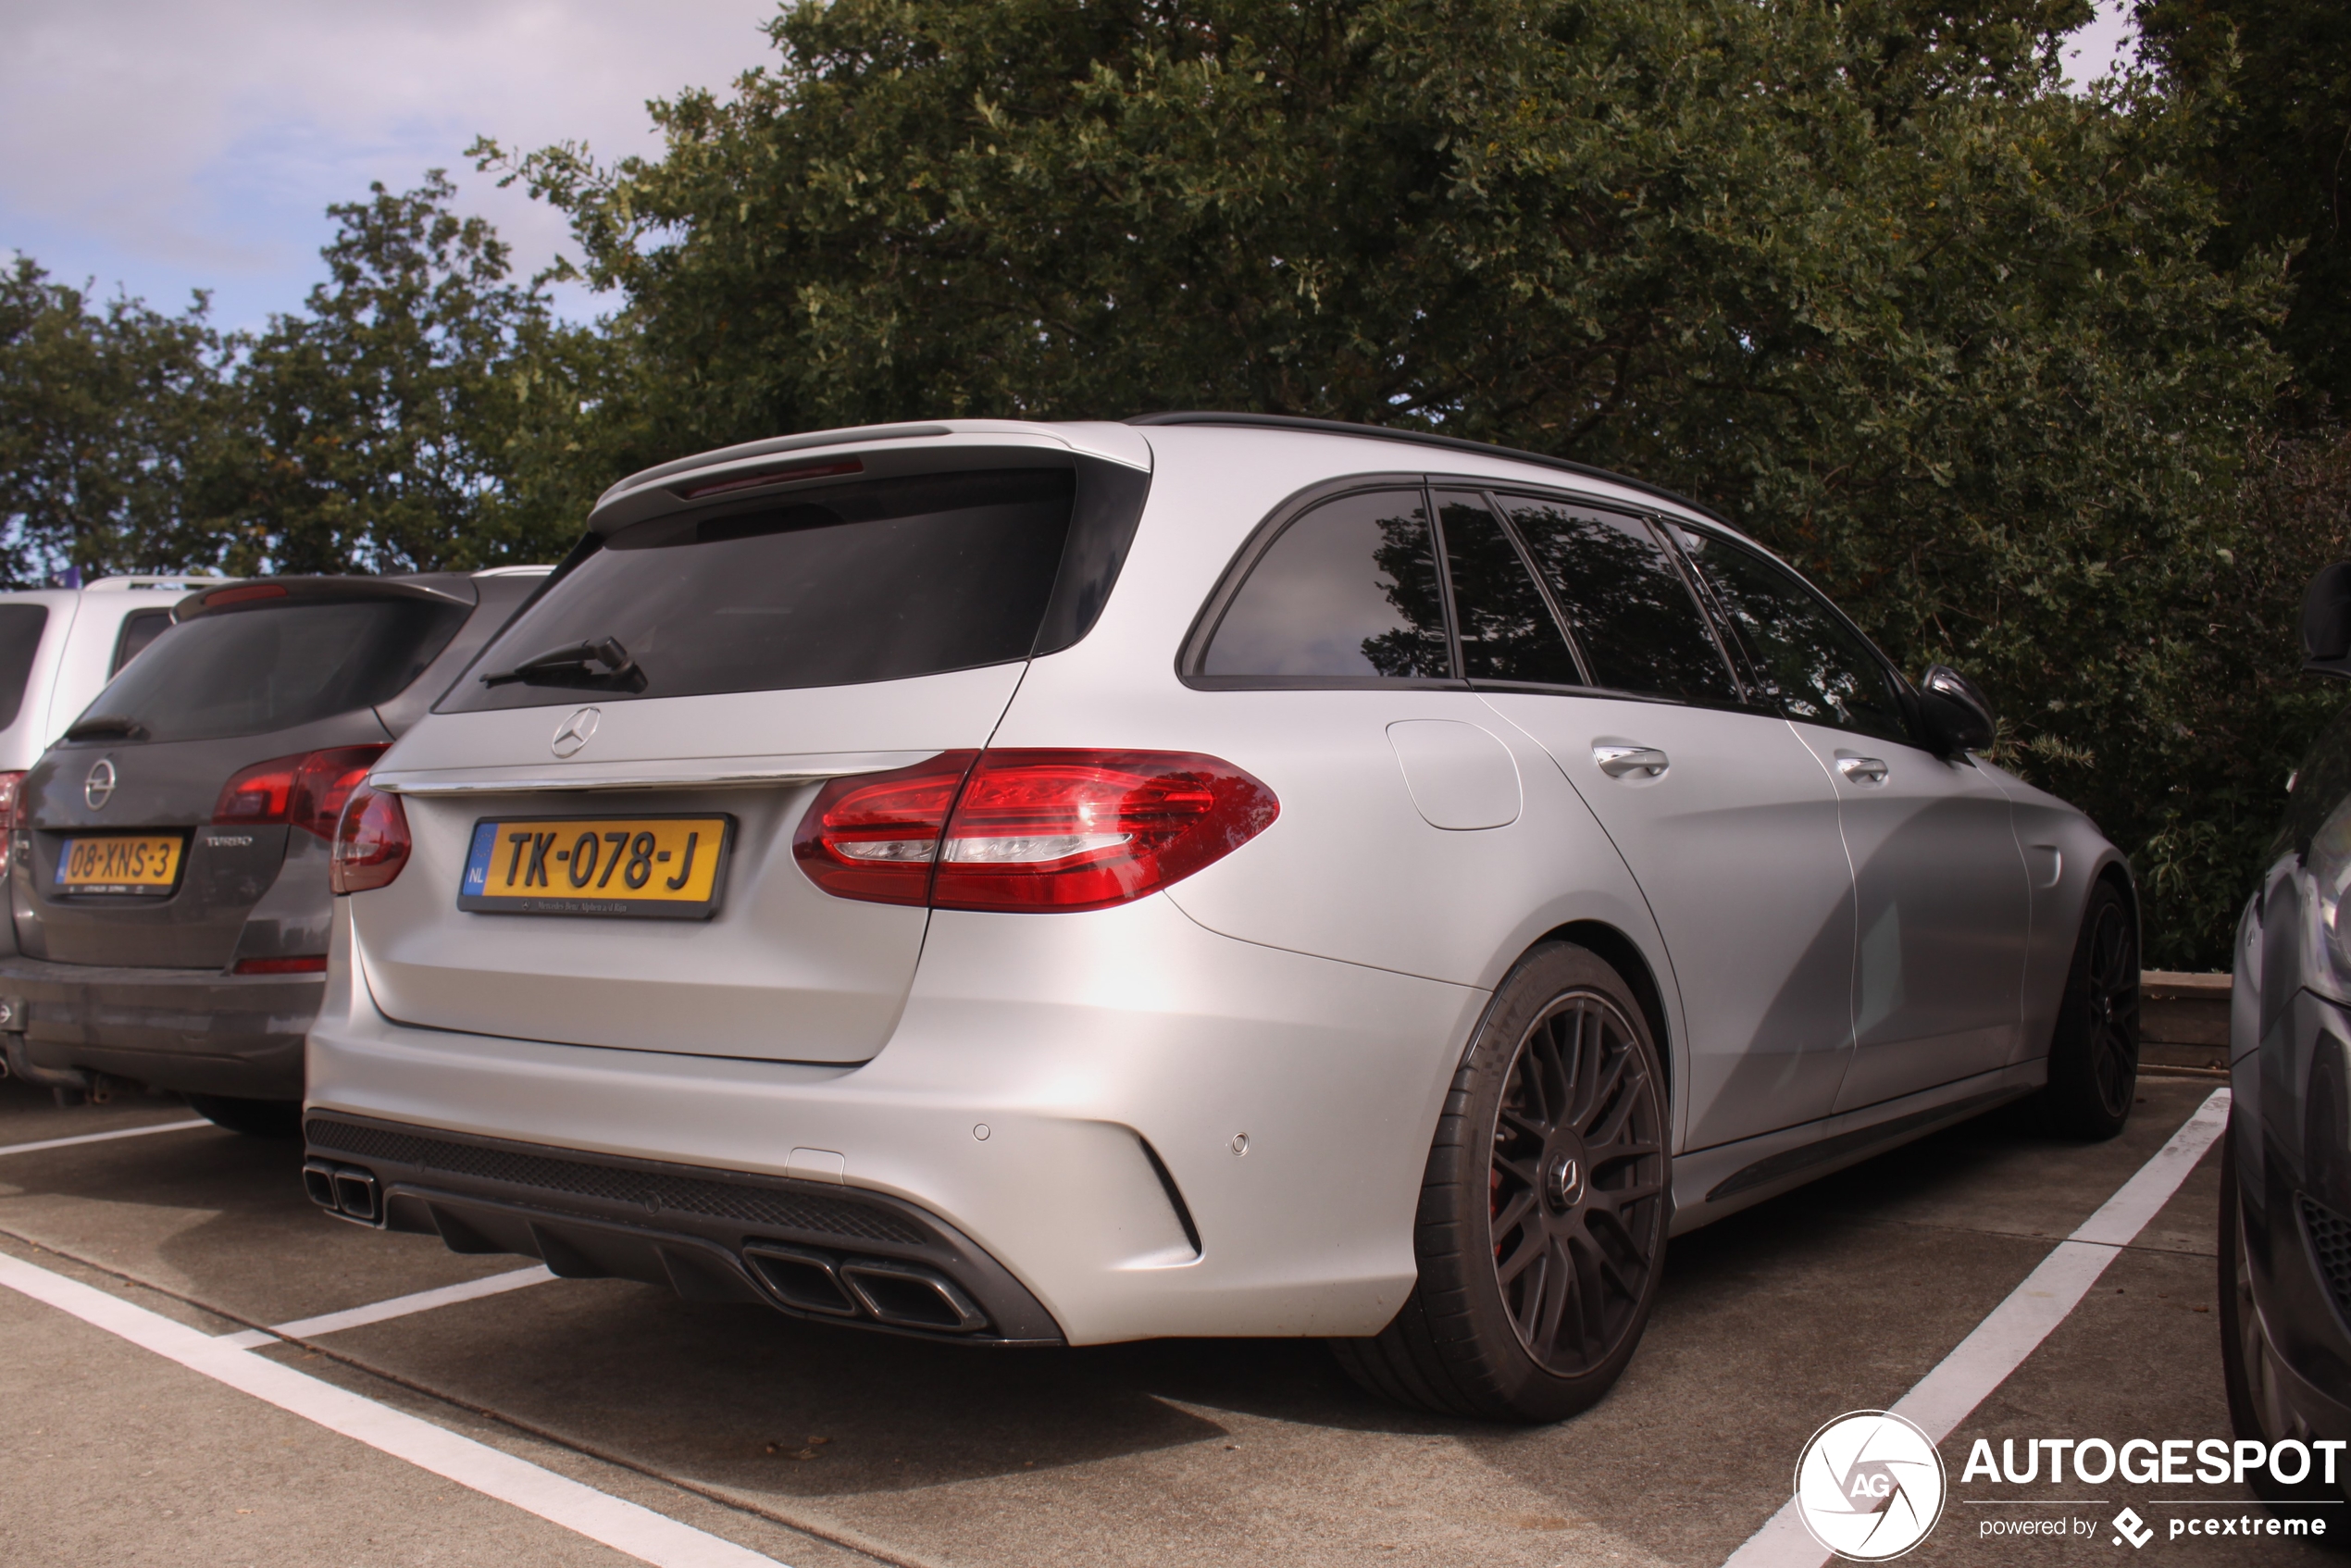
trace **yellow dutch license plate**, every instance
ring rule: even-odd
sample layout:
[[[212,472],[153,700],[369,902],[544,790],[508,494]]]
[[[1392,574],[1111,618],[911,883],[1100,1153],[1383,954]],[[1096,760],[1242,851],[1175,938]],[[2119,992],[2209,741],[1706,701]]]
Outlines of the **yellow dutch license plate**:
[[[183,842],[176,834],[68,838],[62,846],[53,883],[57,892],[73,895],[86,894],[166,896],[174,891],[181,865]]]
[[[719,908],[734,823],[730,816],[673,816],[484,818],[475,826],[457,900],[459,909],[484,913],[699,919],[708,917]]]

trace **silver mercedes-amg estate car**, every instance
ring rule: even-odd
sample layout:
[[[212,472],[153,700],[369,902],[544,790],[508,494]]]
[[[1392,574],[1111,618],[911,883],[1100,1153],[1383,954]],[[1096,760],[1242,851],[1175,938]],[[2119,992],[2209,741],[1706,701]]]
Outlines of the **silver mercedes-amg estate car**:
[[[661,466],[613,487],[570,559],[352,794],[333,850],[338,902],[325,1006],[309,1039],[305,1181],[319,1204],[363,1223],[819,1319],[992,1344],[1088,1344],[1153,1336],[1327,1336],[1358,1378],[1393,1398],[1465,1415],[1547,1421],[1598,1398],[1629,1360],[1657,1292],[1666,1238],[2003,1101],[2038,1093],[2054,1123],[2092,1137],[2121,1127],[2136,1074],[2137,915],[2122,860],[2083,815],[1981,760],[1992,717],[1951,670],[1909,684],[1820,593],[1698,506],[1636,481],[1520,452],[1293,418],[1184,414],[1108,425],[952,420],[790,436]]]

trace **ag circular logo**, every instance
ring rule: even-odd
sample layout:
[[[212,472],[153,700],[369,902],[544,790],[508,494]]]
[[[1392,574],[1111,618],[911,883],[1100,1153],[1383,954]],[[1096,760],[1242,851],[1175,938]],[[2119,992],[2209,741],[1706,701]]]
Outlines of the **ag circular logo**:
[[[117,788],[117,774],[112,761],[101,758],[89,771],[86,777],[83,793],[86,804],[93,810],[103,808]]]
[[[1881,1562],[1900,1556],[1922,1540],[1937,1522],[1946,1500],[1947,1477],[1939,1453],[1922,1430],[1903,1417],[1883,1411],[1860,1411],[1842,1415],[1821,1427],[1808,1442],[1797,1463],[1794,1501],[1800,1519],[1815,1541],[1835,1555],[1859,1562]]]

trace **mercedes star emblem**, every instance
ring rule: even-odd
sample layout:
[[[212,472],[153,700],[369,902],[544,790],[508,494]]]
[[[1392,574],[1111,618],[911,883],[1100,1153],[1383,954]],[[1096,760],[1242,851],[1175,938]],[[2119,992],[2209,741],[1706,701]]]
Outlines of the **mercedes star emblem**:
[[[116,769],[111,760],[103,758],[94,764],[86,777],[83,794],[87,804],[93,810],[101,809],[106,804],[117,786]]]
[[[595,733],[600,718],[600,710],[594,707],[582,707],[567,716],[554,733],[552,742],[553,753],[559,758],[568,758],[579,751]]]

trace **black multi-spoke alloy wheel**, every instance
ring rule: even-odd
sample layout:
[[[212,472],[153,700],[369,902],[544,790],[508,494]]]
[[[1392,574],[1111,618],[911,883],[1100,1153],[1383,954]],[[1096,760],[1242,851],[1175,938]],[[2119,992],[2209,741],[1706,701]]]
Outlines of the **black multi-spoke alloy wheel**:
[[[221,1127],[255,1137],[292,1139],[301,1132],[301,1103],[189,1093],[184,1097],[194,1111]]]
[[[1419,1281],[1394,1321],[1375,1338],[1332,1341],[1342,1365],[1370,1389],[1402,1403],[1454,1415],[1546,1423],[1574,1414],[1601,1398],[1629,1363],[1658,1294],[1671,1208],[1666,1089],[1655,1043],[1638,1005],[1618,973],[1586,949],[1549,942],[1530,952],[1500,988],[1449,1089],[1426,1167],[1415,1232]]]
[[[2139,1057],[2140,969],[2136,923],[2121,892],[2103,879],[2095,885],[2086,905],[2050,1051],[2048,1081],[2039,1099],[2049,1128],[2062,1135],[2094,1140],[2108,1139],[2122,1131],[2134,1101]]]
[[[2219,1230],[2219,1312],[2224,1387],[2234,1437],[2272,1447],[2289,1437],[2308,1444],[2316,1436],[2295,1413],[2285,1399],[2266,1330],[2255,1302],[2246,1244],[2245,1209],[2236,1160],[2237,1126],[2233,1114],[2221,1152]],[[2255,1493],[2283,1512],[2319,1517],[2323,1507],[2340,1508],[2351,1493],[2351,1477],[2332,1492],[2314,1471],[2298,1485],[2278,1482],[2265,1467],[2246,1475]]]

